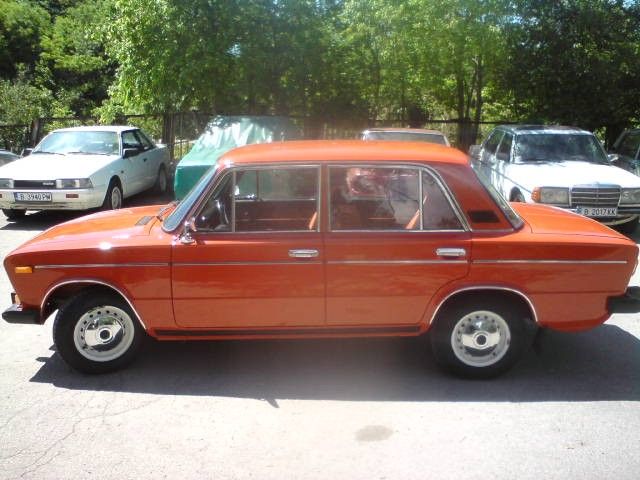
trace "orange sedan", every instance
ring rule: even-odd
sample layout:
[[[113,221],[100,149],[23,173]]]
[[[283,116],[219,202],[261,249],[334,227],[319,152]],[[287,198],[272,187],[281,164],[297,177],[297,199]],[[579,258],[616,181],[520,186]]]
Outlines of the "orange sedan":
[[[548,206],[506,203],[470,166],[465,154],[445,146],[406,142],[314,141],[246,146],[229,152],[212,168],[180,203],[99,213],[55,226],[22,245],[5,258],[4,265],[15,290],[13,305],[2,314],[7,322],[41,324],[56,310],[53,333],[58,352],[76,370],[95,373],[114,370],[131,362],[145,333],[159,340],[342,337],[369,336],[416,336],[429,332],[436,361],[460,376],[495,377],[512,366],[528,346],[537,326],[575,332],[602,324],[615,311],[638,311],[638,303],[626,286],[637,265],[638,248],[630,239],[592,220]]]

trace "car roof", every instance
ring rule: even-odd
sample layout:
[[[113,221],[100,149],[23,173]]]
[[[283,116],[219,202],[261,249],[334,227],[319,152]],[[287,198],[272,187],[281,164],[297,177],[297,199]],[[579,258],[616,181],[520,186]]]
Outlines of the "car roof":
[[[52,132],[67,131],[88,131],[115,132],[120,133],[124,131],[131,130],[137,130],[139,127],[129,126],[105,125],[98,125],[94,126],[85,126],[73,127],[57,129]]]
[[[277,162],[279,163],[324,162],[337,163],[355,161],[373,163],[377,162],[392,163],[422,162],[456,164],[468,164],[468,157],[459,150],[443,145],[420,142],[381,141],[339,140],[308,140],[306,141],[290,141],[248,145],[231,150],[221,157],[220,163],[228,162],[234,164]]]
[[[537,125],[522,124],[518,125],[501,125],[495,128],[508,131],[514,134],[539,133],[564,134],[586,134],[591,135],[592,133],[586,130],[571,126],[553,125]]]
[[[363,133],[368,132],[395,132],[408,133],[440,135],[445,136],[441,131],[435,130],[415,128],[406,128],[384,127],[377,127],[375,128],[369,128],[363,131]]]

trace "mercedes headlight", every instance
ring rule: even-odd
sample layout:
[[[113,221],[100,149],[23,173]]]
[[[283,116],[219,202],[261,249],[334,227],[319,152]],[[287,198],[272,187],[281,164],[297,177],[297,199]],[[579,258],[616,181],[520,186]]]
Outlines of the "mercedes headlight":
[[[536,187],[532,193],[532,198],[535,202],[561,206],[569,206],[569,188],[553,187]]]
[[[56,179],[56,189],[81,189],[92,188],[92,184],[89,178],[84,178],[80,179]]]
[[[640,204],[640,188],[623,188],[621,191],[621,195],[620,204]]]
[[[0,189],[12,189],[13,187],[13,179],[4,178],[0,178]]]

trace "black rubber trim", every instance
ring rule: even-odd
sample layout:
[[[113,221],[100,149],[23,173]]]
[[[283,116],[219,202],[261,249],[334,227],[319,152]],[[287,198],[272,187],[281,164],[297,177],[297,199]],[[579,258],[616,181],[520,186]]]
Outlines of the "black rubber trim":
[[[610,314],[617,313],[636,313],[640,312],[640,287],[629,287],[626,291],[624,295],[617,297],[610,297],[607,302],[607,309]]]
[[[2,317],[6,322],[16,324],[40,324],[40,313],[38,309],[23,309],[21,305],[14,304],[2,313]]]
[[[340,327],[336,328],[326,327],[313,328],[271,329],[232,329],[218,330],[183,330],[163,329],[154,331],[159,336],[254,336],[277,335],[297,335],[301,336],[310,335],[356,334],[374,334],[378,333],[382,334],[419,333],[421,327],[417,326],[405,326],[401,327]]]

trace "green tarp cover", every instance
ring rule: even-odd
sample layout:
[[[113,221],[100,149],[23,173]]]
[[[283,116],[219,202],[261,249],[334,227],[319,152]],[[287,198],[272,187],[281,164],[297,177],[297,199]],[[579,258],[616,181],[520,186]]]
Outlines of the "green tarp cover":
[[[198,139],[189,153],[182,158],[176,167],[174,183],[174,188],[176,199],[182,199],[208,169],[216,162],[221,155],[233,148],[244,145],[296,139],[300,137],[300,132],[290,119],[285,117],[249,116],[216,116],[209,122],[205,131]]]

